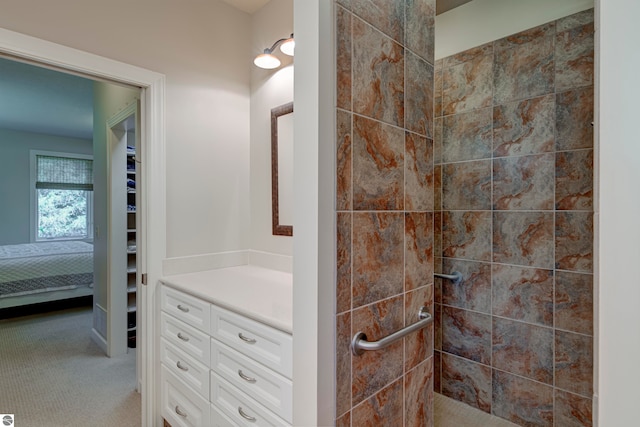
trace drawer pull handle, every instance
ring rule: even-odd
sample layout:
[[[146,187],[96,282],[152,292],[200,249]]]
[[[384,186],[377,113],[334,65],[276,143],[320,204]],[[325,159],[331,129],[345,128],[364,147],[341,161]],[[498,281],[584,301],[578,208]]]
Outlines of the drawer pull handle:
[[[180,362],[179,360],[176,365],[177,365],[177,367],[183,371],[187,372],[190,369],[186,366],[183,366]]]
[[[245,336],[241,333],[238,333],[238,337],[242,340],[250,344],[255,344],[256,342],[256,340],[251,338],[249,338]]]
[[[187,307],[185,307],[180,304],[179,305],[178,303],[177,308],[180,310],[185,313],[188,313],[189,312],[189,308]]]
[[[182,334],[180,331],[177,335],[178,338],[185,342],[188,342],[189,341],[189,337],[182,335]]]
[[[251,422],[254,422],[258,420],[254,417],[248,415],[243,411],[242,407],[238,407],[238,411],[241,416],[245,419]]]
[[[179,407],[180,406],[176,406],[175,409],[176,414],[184,418],[187,418],[187,413],[183,412]]]
[[[256,378],[253,378],[248,376],[241,371],[243,370],[238,370],[238,375],[244,380],[250,383],[254,383],[257,381]]]

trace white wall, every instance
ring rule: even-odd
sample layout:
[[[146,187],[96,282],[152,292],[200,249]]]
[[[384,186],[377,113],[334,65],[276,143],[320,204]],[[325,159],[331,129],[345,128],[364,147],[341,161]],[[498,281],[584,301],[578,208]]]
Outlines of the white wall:
[[[284,62],[280,68],[273,70],[264,70],[254,66],[251,67],[251,238],[251,249],[288,256],[292,255],[292,237],[272,235],[271,186],[271,147],[270,112],[272,108],[293,101],[293,66],[291,58],[283,54],[277,48],[276,55]],[[293,31],[293,0],[273,0],[252,15],[252,54],[257,54],[269,47],[278,39],[288,37]],[[289,193],[288,198],[292,199],[293,195]]]
[[[92,154],[92,140],[72,138],[9,130],[0,128],[0,245],[30,243],[30,211],[31,207],[30,194],[30,150],[39,150],[86,154]]]
[[[54,2],[42,0],[4,0],[0,17],[0,27],[19,32],[166,74],[167,257],[176,257],[244,249],[249,246],[249,116],[251,55],[250,48],[250,16],[222,2],[193,0],[159,2],[155,0],[113,0],[106,2],[89,2],[81,0],[61,0]]]
[[[596,70],[598,115],[596,119],[597,150],[596,175],[596,260],[596,276],[599,283],[598,321],[597,398],[598,423],[599,427],[638,425],[638,411],[640,375],[640,281],[635,269],[640,259],[640,224],[638,220],[640,209],[640,148],[637,125],[640,90],[637,84],[637,71],[640,66],[640,53],[635,44],[640,38],[640,27],[637,22],[640,11],[640,3],[635,0],[598,0],[599,6],[596,10],[596,41],[600,54]]]
[[[584,10],[594,7],[594,0],[522,0],[518,1],[508,0],[474,0],[469,3],[436,16],[435,27],[435,58],[440,59],[465,50],[557,19]]]

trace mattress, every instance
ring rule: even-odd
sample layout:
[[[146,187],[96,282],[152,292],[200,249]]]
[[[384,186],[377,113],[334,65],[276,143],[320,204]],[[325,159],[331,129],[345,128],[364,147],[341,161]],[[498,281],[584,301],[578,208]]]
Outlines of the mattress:
[[[0,298],[25,295],[44,292],[78,288],[82,286],[91,286],[93,282],[93,245],[85,242],[75,241],[64,241],[62,242],[46,242],[0,246]]]

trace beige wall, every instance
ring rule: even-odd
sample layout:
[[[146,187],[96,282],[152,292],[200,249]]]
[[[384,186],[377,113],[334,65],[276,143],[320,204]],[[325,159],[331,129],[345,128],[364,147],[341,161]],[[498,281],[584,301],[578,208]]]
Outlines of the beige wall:
[[[105,2],[89,2],[78,0],[62,0],[54,3],[40,0],[10,0],[3,2],[0,27],[166,74],[167,257],[173,257],[220,252],[247,248],[249,244],[248,224],[249,220],[249,94],[251,58],[249,38],[250,16],[222,2],[193,0],[182,1],[120,0]]]
[[[436,37],[435,58],[439,59],[530,28],[594,7],[594,0],[532,0],[524,1],[502,0],[475,0],[464,5],[437,16],[436,21]]]
[[[272,108],[293,101],[293,61],[277,49],[275,53],[283,62],[280,68],[273,70],[264,70],[254,66],[251,67],[251,191],[251,249],[285,255],[292,255],[292,237],[272,235],[271,188],[271,150],[270,112]],[[293,0],[273,0],[252,15],[252,54],[257,54],[269,47],[278,39],[288,37],[293,31]],[[287,198],[291,199],[293,195],[289,194]]]

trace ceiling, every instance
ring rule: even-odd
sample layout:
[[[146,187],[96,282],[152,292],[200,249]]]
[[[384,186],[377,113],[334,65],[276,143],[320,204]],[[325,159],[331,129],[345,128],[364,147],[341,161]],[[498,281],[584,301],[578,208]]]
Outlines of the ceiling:
[[[261,8],[271,0],[222,0],[242,11],[252,14]],[[436,14],[440,14],[457,7],[469,2],[473,0],[436,0]],[[383,0],[388,1],[390,0]]]
[[[0,128],[77,138],[92,139],[93,133],[93,81],[88,79],[2,58],[0,58]]]
[[[91,80],[11,60],[0,58],[0,128],[77,138],[92,139],[93,131],[93,84]],[[248,13],[254,13],[271,0],[222,0],[233,6]],[[473,0],[437,0],[437,14],[442,13]]]

